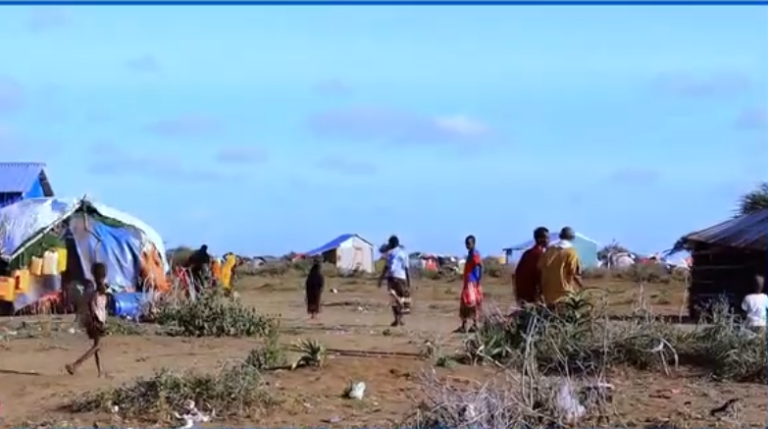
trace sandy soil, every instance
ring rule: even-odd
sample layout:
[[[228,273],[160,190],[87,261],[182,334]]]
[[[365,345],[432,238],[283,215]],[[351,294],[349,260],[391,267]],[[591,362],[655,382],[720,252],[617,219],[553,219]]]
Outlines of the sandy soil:
[[[337,289],[338,293],[326,293],[324,310],[319,321],[310,321],[305,318],[301,279],[245,278],[238,286],[243,301],[265,313],[280,314],[283,322],[283,341],[288,342],[301,338],[315,338],[330,348],[366,351],[398,351],[412,354],[401,357],[372,355],[365,357],[332,356],[324,369],[276,372],[267,375],[271,388],[282,398],[281,404],[267,414],[240,421],[214,421],[209,427],[360,427],[391,426],[408,414],[419,397],[417,379],[421,371],[432,370],[428,361],[417,358],[425,340],[439,338],[450,347],[460,340],[450,333],[457,325],[458,283],[420,282],[415,293],[415,309],[404,328],[389,329],[391,318],[384,292],[371,283],[353,279],[332,279],[329,288]],[[59,408],[72,398],[87,391],[120,384],[138,376],[148,376],[159,368],[213,370],[229,359],[242,359],[256,343],[248,339],[189,339],[158,336],[109,336],[104,353],[109,378],[95,378],[95,369],[86,364],[77,376],[66,375],[63,365],[77,357],[88,345],[83,334],[70,334],[64,328],[59,332],[48,332],[44,329],[28,338],[15,337],[0,344],[0,426],[7,427],[27,424],[60,426],[65,421],[85,428],[97,420],[104,426],[104,416],[72,415]],[[631,427],[646,427],[668,421],[683,422],[689,427],[766,427],[765,385],[737,383],[714,383],[684,371],[672,377],[629,371],[611,375],[611,382],[617,386],[616,419]],[[633,283],[593,282],[598,295],[605,296],[615,314],[629,313],[640,292]],[[641,293],[658,314],[678,315],[683,297],[681,285],[657,285],[644,288]],[[452,368],[435,368],[440,376],[464,380],[484,381],[499,375],[495,368],[456,366]],[[709,411],[731,398],[741,398],[737,421],[721,420],[709,416]],[[505,307],[513,304],[507,284],[486,285],[487,299]],[[368,386],[365,400],[353,402],[340,397],[350,380],[363,380]],[[21,318],[0,320],[0,334],[6,329],[16,329]],[[71,323],[72,316],[44,320],[44,326]],[[33,370],[37,376],[18,373]]]

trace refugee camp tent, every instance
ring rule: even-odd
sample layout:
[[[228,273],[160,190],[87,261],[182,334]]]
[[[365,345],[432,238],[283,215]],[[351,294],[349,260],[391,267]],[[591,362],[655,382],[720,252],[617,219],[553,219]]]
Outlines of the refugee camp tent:
[[[66,248],[66,268],[54,288],[62,288],[66,294],[69,284],[81,283],[85,280],[92,280],[90,270],[92,263],[101,262],[107,266],[109,288],[115,292],[139,290],[148,282],[165,283],[165,274],[169,268],[162,239],[156,231],[137,218],[112,208],[87,199],[35,198],[25,200],[0,209],[0,250],[3,261],[12,268],[25,268],[33,255],[39,255],[51,248]],[[33,288],[15,296],[14,305],[17,310],[37,301],[41,295],[57,291]]]
[[[342,270],[347,271],[361,271],[369,273],[374,272],[374,245],[356,234],[342,234],[329,242],[321,246],[306,253],[306,257],[322,256],[324,262],[332,263]]]
[[[26,162],[0,162],[0,207],[4,207],[15,203],[24,199],[44,197],[53,197],[54,195],[49,179],[45,171],[46,166],[44,163]]]
[[[595,268],[599,266],[598,256],[598,252],[600,248],[600,244],[593,240],[577,232],[573,245],[577,252],[583,269],[591,268]],[[531,239],[523,243],[503,249],[505,253],[507,264],[515,263],[525,250],[533,246],[534,240]],[[559,231],[559,229],[552,229],[549,231]]]

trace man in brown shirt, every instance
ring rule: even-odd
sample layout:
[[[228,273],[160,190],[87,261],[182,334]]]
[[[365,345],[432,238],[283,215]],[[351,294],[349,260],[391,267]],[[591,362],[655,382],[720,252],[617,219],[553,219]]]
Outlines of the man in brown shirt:
[[[541,296],[541,275],[538,266],[539,260],[544,253],[549,243],[549,231],[543,227],[539,227],[534,230],[534,243],[531,248],[526,250],[518,262],[515,272],[515,294],[518,305],[537,303]]]
[[[68,373],[73,375],[82,364],[92,356],[94,357],[99,377],[103,375],[100,356],[101,344],[101,339],[105,335],[107,314],[107,286],[106,281],[107,273],[106,266],[102,263],[97,262],[92,265],[92,274],[95,285],[95,290],[88,291],[78,314],[79,320],[93,344],[89,350],[73,363],[65,366]]]

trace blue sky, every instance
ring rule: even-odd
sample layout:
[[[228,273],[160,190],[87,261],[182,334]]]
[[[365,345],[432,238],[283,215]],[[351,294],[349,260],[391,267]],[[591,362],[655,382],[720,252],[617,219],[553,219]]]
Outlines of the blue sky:
[[[2,7],[0,22],[0,149],[13,161],[45,161],[54,190],[61,196],[88,195],[139,217],[155,227],[170,245],[208,243],[216,252],[273,253],[308,250],[341,233],[355,232],[377,243],[396,232],[408,248],[443,252],[460,251],[465,234],[476,234],[480,250],[490,254],[527,239],[536,226],[569,226],[603,243],[615,239],[641,252],[667,249],[681,235],[729,217],[737,197],[768,176],[768,7],[511,7],[254,7],[92,7]]]

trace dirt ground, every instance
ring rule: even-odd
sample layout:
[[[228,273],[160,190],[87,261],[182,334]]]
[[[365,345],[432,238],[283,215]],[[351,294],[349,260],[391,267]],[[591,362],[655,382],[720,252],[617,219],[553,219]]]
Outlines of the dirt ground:
[[[431,281],[418,282],[414,297],[414,311],[404,328],[390,329],[391,315],[384,290],[377,289],[374,283],[352,279],[331,279],[324,297],[325,305],[319,321],[308,321],[305,314],[301,278],[278,279],[249,277],[241,280],[237,287],[242,301],[257,308],[261,312],[282,315],[283,341],[292,342],[299,338],[313,338],[333,349],[406,352],[404,356],[331,357],[324,368],[270,373],[267,377],[271,387],[283,400],[274,410],[248,420],[211,422],[210,427],[386,427],[394,425],[412,409],[419,396],[417,379],[421,371],[432,370],[429,361],[417,358],[425,340],[444,342],[449,347],[457,347],[461,339],[450,332],[457,327],[457,300],[460,284]],[[254,345],[254,339],[190,339],[159,336],[111,336],[106,339],[105,365],[110,377],[100,379],[95,377],[95,369],[87,364],[77,376],[67,375],[63,367],[89,346],[83,333],[71,334],[65,329],[50,334],[43,332],[30,338],[15,337],[0,344],[0,427],[43,425],[62,426],[63,422],[89,428],[96,420],[104,427],[105,416],[73,415],[59,409],[63,404],[82,393],[122,383],[139,376],[148,376],[160,368],[213,370],[229,359],[243,359]],[[670,421],[690,427],[766,427],[766,385],[737,383],[715,383],[684,371],[673,377],[630,371],[612,374],[609,381],[617,387],[615,402],[617,421],[623,421],[627,427],[648,427]],[[614,313],[623,314],[630,312],[639,295],[638,287],[631,282],[591,281],[595,296],[604,296]],[[647,285],[641,293],[655,312],[672,316],[678,315],[683,301],[683,285]],[[433,369],[447,379],[484,381],[499,375],[495,368],[460,366]],[[507,284],[486,284],[486,299],[504,307],[512,305],[511,290]],[[738,420],[719,420],[710,416],[710,410],[732,398],[740,398]],[[366,382],[366,398],[362,401],[352,401],[341,398],[344,389],[351,380]],[[0,320],[0,334],[17,326],[22,318]],[[53,321],[68,326],[73,316],[64,316]],[[32,370],[36,375],[22,374]]]

